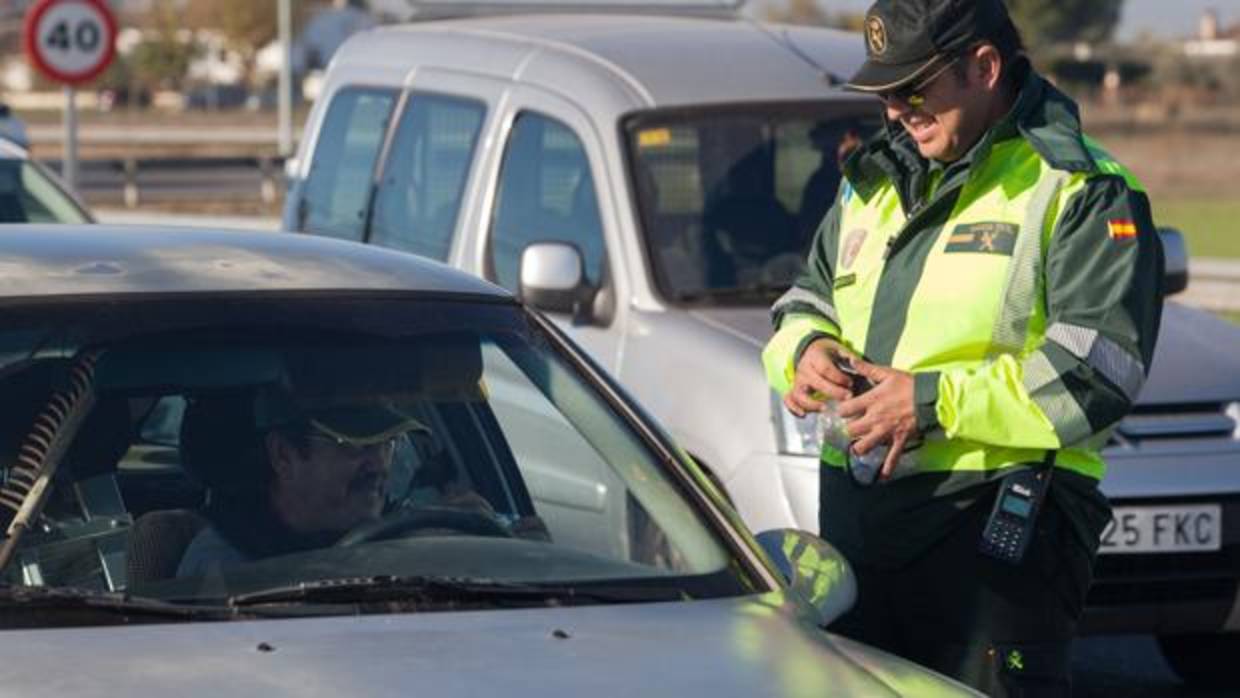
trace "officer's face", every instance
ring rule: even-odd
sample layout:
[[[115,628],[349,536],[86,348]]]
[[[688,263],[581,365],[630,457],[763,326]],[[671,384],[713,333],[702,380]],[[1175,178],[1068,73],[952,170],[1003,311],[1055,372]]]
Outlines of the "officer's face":
[[[1003,115],[1007,105],[1000,104],[998,52],[991,46],[986,45],[967,52],[917,90],[921,99],[889,98],[884,99],[887,118],[894,123],[899,123],[913,139],[923,157],[944,162],[952,162],[963,156],[990,126]]]

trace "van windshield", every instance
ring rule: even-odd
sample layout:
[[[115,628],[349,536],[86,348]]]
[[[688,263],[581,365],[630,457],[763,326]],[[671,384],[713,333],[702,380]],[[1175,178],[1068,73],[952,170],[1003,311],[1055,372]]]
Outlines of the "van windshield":
[[[632,174],[643,230],[657,285],[664,296],[676,303],[747,302],[767,304],[785,290],[799,273],[815,231],[834,198],[840,181],[840,162],[878,126],[873,105],[866,102],[845,104],[827,103],[716,108],[642,114],[631,118],[626,127]]]

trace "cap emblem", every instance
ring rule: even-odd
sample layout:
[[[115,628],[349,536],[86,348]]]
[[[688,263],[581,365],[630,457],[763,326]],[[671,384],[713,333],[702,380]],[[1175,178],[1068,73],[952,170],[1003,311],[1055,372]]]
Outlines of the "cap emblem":
[[[882,55],[887,49],[888,45],[887,32],[884,23],[880,17],[872,15],[866,19],[865,30],[868,47],[872,55]]]

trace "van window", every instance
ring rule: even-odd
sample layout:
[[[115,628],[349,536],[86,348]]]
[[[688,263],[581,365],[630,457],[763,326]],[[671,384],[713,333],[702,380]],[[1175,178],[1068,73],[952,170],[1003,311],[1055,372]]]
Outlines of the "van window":
[[[831,103],[733,107],[637,115],[626,124],[632,173],[645,238],[659,288],[666,297],[678,303],[710,303],[725,295],[732,302],[767,305],[784,292],[801,270],[811,242],[840,185],[842,161],[877,125],[863,104],[844,110]]]
[[[593,285],[599,285],[604,263],[604,242],[596,192],[587,156],[580,140],[570,128],[554,119],[534,113],[523,113],[517,118],[508,141],[500,176],[496,206],[493,219],[488,261],[490,278],[511,291],[517,292],[520,258],[525,247],[534,242],[556,241],[574,244],[583,255],[586,279]]]
[[[414,94],[401,117],[376,193],[369,239],[372,243],[400,249],[443,261],[447,258],[464,187],[485,111],[483,104],[474,101],[428,94]]]
[[[374,168],[397,94],[394,90],[350,88],[338,92],[329,106],[320,133],[301,199],[301,229],[318,234],[352,240],[362,239]]]

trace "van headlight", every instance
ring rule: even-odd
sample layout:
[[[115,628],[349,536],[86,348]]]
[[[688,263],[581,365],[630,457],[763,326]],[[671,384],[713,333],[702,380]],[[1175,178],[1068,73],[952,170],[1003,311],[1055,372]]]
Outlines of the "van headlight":
[[[1231,402],[1225,410],[1225,414],[1232,419],[1234,427],[1233,430],[1233,439],[1240,440],[1240,401],[1235,402]]]
[[[822,449],[821,439],[817,429],[817,413],[810,413],[800,419],[786,409],[779,394],[772,391],[771,407],[776,429],[777,441],[780,453],[788,455],[819,457]]]

